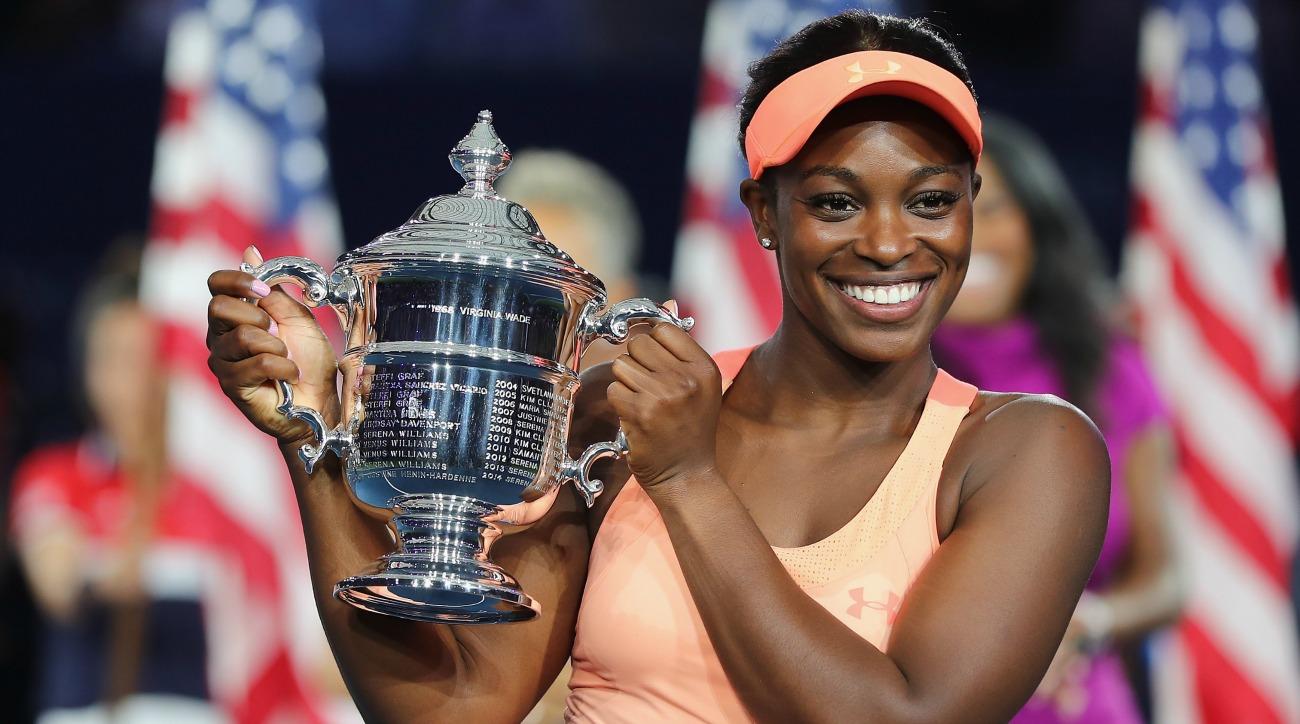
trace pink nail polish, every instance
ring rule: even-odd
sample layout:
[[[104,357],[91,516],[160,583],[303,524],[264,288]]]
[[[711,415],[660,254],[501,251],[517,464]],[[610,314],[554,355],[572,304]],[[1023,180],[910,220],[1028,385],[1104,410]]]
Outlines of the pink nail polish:
[[[272,336],[277,335],[278,329],[278,324],[273,320],[272,320],[268,329],[268,331]]]
[[[266,283],[260,280],[254,280],[251,286],[252,293],[259,298],[263,298],[270,294],[270,288]]]
[[[264,262],[264,258],[259,249],[254,245],[250,245],[249,248],[255,256],[259,265]]]

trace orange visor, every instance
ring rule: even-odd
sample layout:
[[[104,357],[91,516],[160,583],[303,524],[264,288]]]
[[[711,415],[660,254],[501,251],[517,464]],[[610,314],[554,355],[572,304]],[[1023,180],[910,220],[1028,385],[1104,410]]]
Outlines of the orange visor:
[[[902,97],[922,104],[936,112],[956,130],[978,162],[982,149],[982,126],[975,99],[966,84],[955,75],[939,66],[912,55],[889,51],[861,51],[836,57],[800,71],[778,85],[762,101],[746,130],[745,150],[752,178],[758,179],[765,168],[782,165],[795,157],[824,118],[835,108],[852,99],[880,95]]]

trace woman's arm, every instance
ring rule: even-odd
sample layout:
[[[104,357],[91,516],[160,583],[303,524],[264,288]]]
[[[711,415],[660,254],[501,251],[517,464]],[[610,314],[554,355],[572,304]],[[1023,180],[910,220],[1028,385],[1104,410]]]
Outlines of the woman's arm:
[[[43,526],[26,531],[16,540],[16,547],[35,602],[43,614],[54,621],[65,623],[74,619],[84,586],[82,562],[85,551],[85,541],[80,527],[70,521],[59,519],[55,524]]]
[[[308,310],[285,293],[271,290],[240,271],[219,271],[208,280],[213,297],[209,310],[209,365],[232,401],[254,424],[278,439],[295,486],[307,541],[313,589],[327,638],[357,706],[370,722],[474,720],[492,722],[519,722],[550,683],[568,655],[585,575],[589,545],[584,511],[573,494],[562,490],[552,510],[529,530],[500,539],[493,554],[542,605],[542,614],[532,622],[473,627],[424,624],[363,612],[332,597],[334,583],[363,569],[393,546],[386,527],[351,503],[337,459],[328,456],[309,476],[295,453],[308,432],[300,423],[289,423],[274,408],[279,402],[274,380],[294,381],[298,400],[337,420],[336,370],[332,349]],[[268,331],[274,320],[277,335]],[[257,306],[242,300],[259,299]]]
[[[1185,583],[1176,561],[1167,489],[1173,460],[1170,432],[1164,424],[1152,424],[1135,438],[1129,449],[1124,472],[1124,487],[1116,493],[1127,497],[1131,515],[1131,537],[1120,572],[1103,591],[1085,591],[1076,609],[1063,640],[1036,692],[1037,696],[1051,698],[1068,696],[1088,670],[1087,660],[1109,641],[1132,642],[1176,619],[1185,597]]]
[[[84,516],[71,501],[80,494],[71,484],[66,474],[74,461],[49,454],[38,453],[20,467],[15,476],[15,519],[14,536],[17,551],[36,603],[44,615],[54,621],[66,623],[76,618],[86,596],[108,603],[131,601],[141,598],[141,563],[152,537],[160,490],[156,478],[137,475],[130,478],[125,512],[126,518],[114,540],[97,544],[87,538]],[[96,565],[88,570],[84,561],[91,547],[99,554]]]
[[[717,373],[702,350],[685,336],[661,326],[650,336],[677,357],[676,362],[643,365],[615,362],[619,382],[608,391],[632,443],[632,470],[661,511],[686,580],[725,671],[752,715],[763,721],[1004,722],[1027,700],[1050,660],[1099,551],[1107,515],[1108,463],[1103,442],[1090,421],[1068,405],[1031,398],[1010,402],[978,423],[978,455],[966,475],[964,489],[970,491],[953,530],[908,593],[886,655],[851,631],[796,585],[712,462],[707,443],[673,454],[665,452],[687,440],[712,440],[717,411]],[[663,359],[661,353],[635,341],[629,351],[637,361]]]

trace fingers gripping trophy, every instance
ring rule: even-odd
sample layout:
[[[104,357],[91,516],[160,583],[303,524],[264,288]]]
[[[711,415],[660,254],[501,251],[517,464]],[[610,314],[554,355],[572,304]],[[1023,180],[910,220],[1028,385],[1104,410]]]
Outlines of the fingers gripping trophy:
[[[492,542],[509,526],[529,525],[547,511],[558,487],[571,481],[590,507],[603,485],[588,474],[597,459],[626,454],[626,439],[590,445],[577,459],[568,458],[566,440],[583,348],[598,336],[616,343],[625,341],[632,322],[661,320],[689,330],[693,323],[644,298],[608,304],[604,284],[547,240],[526,208],[498,196],[491,185],[508,167],[512,155],[493,130],[491,112],[484,110],[449,158],[466,183],[460,192],[427,200],[405,224],[340,257],[331,273],[303,257],[279,257],[242,269],[268,284],[300,284],[309,306],[329,305],[337,311],[345,332],[340,425],[330,430],[318,411],[294,404],[292,386],[280,381],[282,414],[306,422],[317,440],[298,451],[309,472],[329,452],[340,457],[352,500],[368,512],[388,518],[398,549],[334,587],[335,596],[365,610],[416,620],[459,624],[523,621],[537,616],[540,606],[489,555]]]

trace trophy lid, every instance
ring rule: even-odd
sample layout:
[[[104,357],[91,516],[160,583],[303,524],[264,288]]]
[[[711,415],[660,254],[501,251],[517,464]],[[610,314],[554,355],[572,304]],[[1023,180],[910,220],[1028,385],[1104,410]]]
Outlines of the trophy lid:
[[[491,184],[510,167],[511,153],[495,132],[490,110],[481,110],[468,134],[453,148],[447,158],[466,183],[456,194],[440,195],[425,201],[404,224],[339,257],[339,265],[402,262],[430,262],[491,274],[527,276],[543,283],[580,288],[593,298],[605,296],[604,284],[546,238],[531,213],[522,206],[499,196]]]

